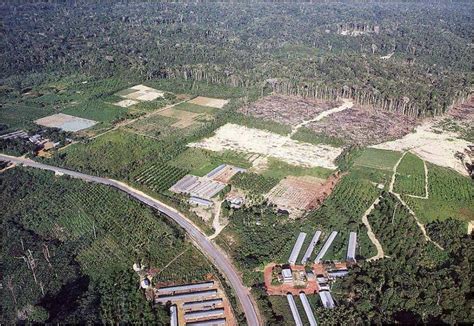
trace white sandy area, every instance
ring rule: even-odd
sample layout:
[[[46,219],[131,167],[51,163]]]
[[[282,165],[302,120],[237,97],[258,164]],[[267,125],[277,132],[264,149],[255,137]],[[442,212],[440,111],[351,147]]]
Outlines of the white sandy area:
[[[315,145],[294,140],[286,136],[282,136],[271,132],[246,127],[229,123],[216,130],[215,135],[200,142],[187,144],[188,146],[202,148],[209,150],[216,151],[232,150],[247,153],[256,153],[278,159],[290,164],[306,167],[322,167],[330,169],[337,169],[334,160],[342,153],[342,148],[337,148],[327,145]]]
[[[127,100],[123,100],[116,103],[114,103],[114,105],[126,108],[136,104],[139,103],[138,101],[126,99]]]
[[[451,168],[460,173],[467,176],[468,174],[466,170],[463,166],[460,160],[455,157],[456,152],[462,152],[470,143],[465,140],[458,138],[457,133],[444,131],[441,133],[435,133],[431,127],[435,124],[433,119],[432,121],[426,121],[421,125],[416,128],[414,133],[407,134],[402,138],[372,146],[374,148],[401,151],[409,151],[417,155],[424,160],[440,166]]]

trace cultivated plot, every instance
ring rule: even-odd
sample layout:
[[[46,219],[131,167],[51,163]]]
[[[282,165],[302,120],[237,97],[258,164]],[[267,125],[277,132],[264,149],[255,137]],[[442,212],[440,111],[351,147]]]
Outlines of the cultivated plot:
[[[128,107],[136,104],[142,101],[152,101],[158,98],[164,98],[164,92],[155,89],[141,84],[121,91],[115,94],[125,99],[114,104],[123,107]]]
[[[290,164],[306,167],[323,167],[329,169],[336,169],[334,161],[341,153],[342,149],[326,145],[314,145],[293,140],[287,137],[266,131],[255,129],[233,124],[227,124],[216,130],[215,135],[200,142],[196,143],[191,143],[187,146],[202,148],[214,151],[234,150],[239,152],[259,154],[276,158]]]
[[[230,101],[223,99],[212,98],[199,96],[187,102],[194,104],[203,106],[216,108],[221,109]]]
[[[60,113],[42,118],[35,121],[36,124],[47,127],[52,128],[58,128],[67,131],[74,132],[79,131],[93,126],[98,123],[93,120],[86,119],[73,116],[61,113]]]

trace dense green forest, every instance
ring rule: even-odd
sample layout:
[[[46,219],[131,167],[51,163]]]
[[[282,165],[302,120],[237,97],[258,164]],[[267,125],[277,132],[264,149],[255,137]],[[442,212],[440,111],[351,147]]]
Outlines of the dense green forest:
[[[64,177],[55,177],[52,173],[18,168],[6,171],[0,175],[0,190],[2,197],[0,208],[2,215],[2,237],[1,254],[3,283],[1,317],[1,324],[11,324],[18,321],[64,323],[102,322],[107,323],[167,323],[168,315],[164,307],[151,307],[138,285],[139,279],[132,269],[132,264],[138,261],[150,267],[162,269],[157,277],[161,281],[186,282],[203,279],[206,274],[214,272],[208,261],[185,239],[185,235],[166,219],[123,194],[100,185],[95,185]],[[183,252],[182,259],[163,269],[169,262]]]
[[[443,113],[453,102],[465,97],[472,82],[470,55],[472,38],[472,2],[442,2],[420,1],[398,2],[323,2],[319,3],[291,2],[284,3],[266,2],[198,3],[138,2],[103,2],[95,3],[75,1],[62,3],[27,3],[20,5],[0,4],[2,18],[0,48],[3,55],[0,67],[5,84],[16,89],[30,87],[45,72],[57,71],[68,73],[79,71],[103,77],[117,75],[138,76],[143,79],[180,78],[245,87],[255,85],[264,90],[322,98],[333,98],[338,95],[350,96],[360,103],[414,115],[427,115]]]

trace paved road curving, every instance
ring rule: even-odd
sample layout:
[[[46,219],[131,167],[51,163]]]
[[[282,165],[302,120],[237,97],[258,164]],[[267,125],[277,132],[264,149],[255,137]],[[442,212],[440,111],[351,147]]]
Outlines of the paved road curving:
[[[224,275],[232,287],[239,301],[244,312],[249,326],[256,326],[260,324],[258,316],[258,311],[256,306],[252,300],[249,291],[243,284],[235,268],[227,257],[189,220],[182,214],[173,208],[147,195],[142,192],[116,180],[93,176],[65,169],[36,162],[32,160],[28,159],[0,154],[0,160],[8,161],[30,167],[51,171],[87,181],[94,182],[110,186],[120,190],[139,200],[145,204],[158,210],[172,219],[182,227],[189,235],[197,246]]]

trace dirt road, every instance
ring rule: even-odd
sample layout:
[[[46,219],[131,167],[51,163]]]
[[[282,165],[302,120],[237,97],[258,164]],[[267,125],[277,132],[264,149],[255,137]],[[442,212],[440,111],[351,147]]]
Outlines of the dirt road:
[[[368,216],[370,213],[380,201],[380,197],[378,197],[374,202],[367,210],[362,217],[362,221],[364,225],[365,225],[367,229],[367,233],[369,238],[376,248],[377,250],[377,254],[370,258],[366,260],[368,261],[372,261],[386,257],[385,256],[382,246],[372,230],[371,226],[368,220]]]
[[[233,289],[236,296],[246,317],[248,325],[261,325],[258,308],[252,299],[248,288],[244,286],[239,276],[238,271],[224,253],[220,251],[218,247],[209,240],[203,232],[182,214],[173,208],[149,196],[144,193],[117,180],[93,176],[65,169],[36,162],[29,159],[4,155],[0,153],[0,160],[8,161],[30,167],[45,170],[52,171],[58,174],[62,174],[87,181],[98,183],[110,186],[122,191],[145,204],[156,209],[165,215],[172,219],[186,231],[198,249],[200,249],[221,272],[226,278]]]

